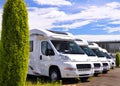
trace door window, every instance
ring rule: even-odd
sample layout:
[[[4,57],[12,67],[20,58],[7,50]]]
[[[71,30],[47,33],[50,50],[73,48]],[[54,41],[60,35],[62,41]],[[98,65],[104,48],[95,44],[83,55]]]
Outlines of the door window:
[[[33,52],[33,41],[30,41],[30,52]]]
[[[54,52],[52,48],[48,42],[47,41],[43,41],[41,44],[41,50],[43,55],[54,55]]]

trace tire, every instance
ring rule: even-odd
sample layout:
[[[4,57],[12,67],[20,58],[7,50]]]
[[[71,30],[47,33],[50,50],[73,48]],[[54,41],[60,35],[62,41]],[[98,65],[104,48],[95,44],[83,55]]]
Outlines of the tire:
[[[105,69],[103,69],[102,74],[107,74],[109,70]]]
[[[80,77],[80,81],[83,82],[87,82],[89,78],[90,77]]]
[[[100,73],[94,73],[94,75],[96,78],[99,74]]]
[[[108,73],[108,71],[104,71],[101,73],[106,74]]]
[[[61,78],[60,72],[59,69],[55,68],[53,69],[51,69],[50,72],[49,76],[51,81],[55,82],[56,81],[60,80]]]

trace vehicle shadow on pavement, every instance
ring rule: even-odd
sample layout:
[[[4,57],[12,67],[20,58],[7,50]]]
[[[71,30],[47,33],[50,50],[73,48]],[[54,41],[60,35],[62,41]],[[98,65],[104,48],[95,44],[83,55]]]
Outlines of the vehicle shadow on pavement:
[[[29,81],[33,83],[41,82],[42,83],[46,83],[50,82],[50,79],[48,77],[42,76],[37,76],[27,75],[27,79],[28,83]],[[75,79],[71,78],[67,79],[69,78],[65,79],[62,79],[62,84],[63,86],[66,85],[70,85],[68,84],[72,85],[80,83],[84,83],[89,82],[91,81],[89,80],[83,82],[79,80],[81,79]]]

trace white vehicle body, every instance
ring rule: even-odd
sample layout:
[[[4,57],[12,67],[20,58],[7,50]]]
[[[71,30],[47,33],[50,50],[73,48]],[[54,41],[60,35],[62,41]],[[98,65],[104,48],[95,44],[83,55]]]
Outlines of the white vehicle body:
[[[111,55],[109,54],[111,53],[107,53],[109,52],[105,49],[101,48],[101,52],[102,50],[105,55],[110,65],[110,68],[114,68],[115,66],[115,62]]]
[[[92,50],[92,48],[91,50],[88,46],[88,42],[86,40],[80,39],[76,39],[76,43],[81,47],[88,56],[88,57],[92,63],[93,65],[94,75],[99,75],[97,74],[102,73],[103,70],[102,63],[97,56]]]
[[[88,77],[93,75],[92,65],[88,60],[87,56],[84,53],[74,41],[72,37],[67,34],[60,32],[45,30],[41,30],[34,29],[30,31],[30,54],[29,69],[28,74],[32,75],[36,75],[38,76],[40,75],[47,76],[54,80],[54,79],[59,78],[73,78],[84,77]],[[68,48],[72,48],[69,50],[65,48],[69,46],[67,45],[71,46]],[[74,50],[77,49],[78,49],[78,51]],[[71,52],[73,53],[68,53]],[[75,52],[72,52],[73,51]]]
[[[103,67],[103,73],[107,73],[110,69],[110,65],[108,61],[101,50],[100,51],[100,47],[95,43],[89,43],[89,48],[90,48],[95,52],[99,59],[102,63]]]

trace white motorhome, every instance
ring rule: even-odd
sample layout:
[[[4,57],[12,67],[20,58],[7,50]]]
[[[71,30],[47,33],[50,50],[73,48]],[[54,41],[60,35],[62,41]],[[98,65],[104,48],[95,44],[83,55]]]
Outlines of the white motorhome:
[[[86,40],[82,39],[74,39],[77,41],[75,41],[84,51],[88,56],[93,65],[94,72],[94,76],[98,76],[98,74],[102,73],[103,69],[102,63],[97,56],[92,50],[92,48],[91,50],[88,46],[88,42]]]
[[[101,48],[100,50],[103,52],[108,61],[110,65],[110,68],[114,68],[115,66],[115,62],[111,55],[109,54],[111,53],[107,53],[109,52],[105,49]]]
[[[73,38],[67,34],[62,32],[46,30],[42,29],[41,30],[35,29],[34,29],[30,31],[30,54],[29,69],[28,74],[33,75],[40,76],[40,75],[44,76],[48,76],[52,81],[54,81],[58,80],[62,78],[79,78],[82,80],[86,80],[91,76],[93,75],[94,71],[93,71],[91,62],[89,62],[87,57],[83,50],[75,43]]]
[[[104,55],[105,54],[101,51],[99,46],[97,45],[99,44],[93,43],[89,43],[88,47],[92,49],[98,57],[101,62],[102,62],[103,66],[103,73],[107,73],[110,69],[110,65],[108,61]]]

